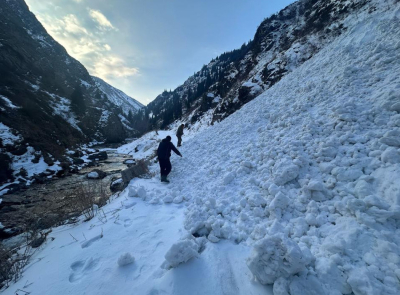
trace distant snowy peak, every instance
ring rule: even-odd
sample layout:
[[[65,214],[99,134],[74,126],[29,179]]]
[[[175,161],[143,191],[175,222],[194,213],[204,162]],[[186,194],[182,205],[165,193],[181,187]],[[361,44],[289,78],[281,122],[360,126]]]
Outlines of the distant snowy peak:
[[[121,108],[124,114],[128,114],[130,110],[134,113],[145,106],[133,98],[129,96],[122,91],[112,86],[103,80],[97,77],[92,76],[93,81],[100,91],[101,91],[105,94],[110,102],[115,105]]]

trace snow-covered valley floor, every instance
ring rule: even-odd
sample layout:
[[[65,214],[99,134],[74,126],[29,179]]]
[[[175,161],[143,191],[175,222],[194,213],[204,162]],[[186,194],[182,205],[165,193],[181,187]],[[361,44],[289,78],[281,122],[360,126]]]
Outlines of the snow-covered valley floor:
[[[288,295],[321,294],[400,294],[400,11],[398,3],[389,11],[385,9],[349,17],[347,24],[349,29],[311,59],[285,77],[281,81],[222,122],[209,127],[184,142],[181,151],[183,158],[171,156],[173,168],[168,185],[159,183],[157,163],[149,168],[157,175],[151,179],[133,180],[121,195],[103,208],[104,212],[87,223],[54,229],[42,250],[35,255],[20,281],[6,290],[4,294],[14,294],[18,288],[38,294],[270,294]],[[124,253],[129,253],[136,259],[131,265],[119,266],[117,262]],[[120,148],[126,152],[136,144]],[[143,138],[144,145],[150,140]]]

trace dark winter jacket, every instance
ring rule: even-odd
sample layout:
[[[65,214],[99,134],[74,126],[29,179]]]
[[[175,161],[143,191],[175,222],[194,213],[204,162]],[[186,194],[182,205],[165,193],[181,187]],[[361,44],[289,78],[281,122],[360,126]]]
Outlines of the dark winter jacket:
[[[182,124],[178,129],[176,134],[178,137],[183,135],[183,131],[184,127]]]
[[[157,152],[157,155],[159,159],[168,159],[171,155],[171,150],[175,152],[177,155],[181,156],[181,154],[176,148],[173,143],[167,140],[168,139],[163,139],[159,145]]]

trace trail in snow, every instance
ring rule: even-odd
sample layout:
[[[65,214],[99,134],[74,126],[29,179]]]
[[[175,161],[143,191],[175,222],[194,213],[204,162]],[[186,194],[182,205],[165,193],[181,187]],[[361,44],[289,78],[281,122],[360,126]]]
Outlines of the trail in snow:
[[[252,276],[245,263],[245,258],[249,255],[251,248],[244,246],[238,246],[228,242],[218,245],[211,245],[206,247],[199,258],[191,260],[175,269],[168,270],[161,268],[165,254],[172,245],[188,233],[183,229],[184,208],[183,204],[150,204],[140,199],[130,197],[127,189],[121,196],[103,208],[104,212],[88,222],[73,226],[63,226],[54,230],[43,249],[32,258],[32,264],[25,270],[23,279],[3,292],[6,294],[14,294],[17,289],[40,294],[194,294],[269,294],[268,288],[251,281]],[[170,195],[172,192],[169,187],[153,180],[136,180],[130,184],[144,186],[148,195]],[[133,263],[122,267],[118,265],[119,257],[128,252],[136,259]],[[224,255],[220,255],[220,250],[224,251]]]

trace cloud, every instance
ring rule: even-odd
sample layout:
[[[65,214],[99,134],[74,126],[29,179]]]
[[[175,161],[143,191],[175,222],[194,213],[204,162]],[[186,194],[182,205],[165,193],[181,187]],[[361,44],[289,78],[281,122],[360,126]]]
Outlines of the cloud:
[[[90,22],[84,26],[85,19],[74,14],[68,14],[60,18],[48,13],[38,15],[38,18],[43,25],[52,37],[65,47],[69,54],[81,62],[88,69],[91,74],[99,77],[107,81],[114,79],[130,77],[139,74],[139,69],[129,64],[121,57],[112,52],[112,47],[108,44],[107,39],[109,32],[102,30],[96,26],[90,27]],[[100,17],[98,23],[102,22],[102,24],[108,27],[115,28],[108,22]]]
[[[132,76],[139,74],[139,70],[137,68],[131,67],[126,66],[124,60],[116,56],[103,56],[101,60],[99,59],[93,66],[93,70],[98,76],[102,77],[106,80],[111,79],[116,77],[121,78]]]
[[[99,24],[102,29],[113,29],[115,30],[114,26],[111,23],[101,12],[97,10],[89,9],[89,14],[92,19],[93,20]]]

